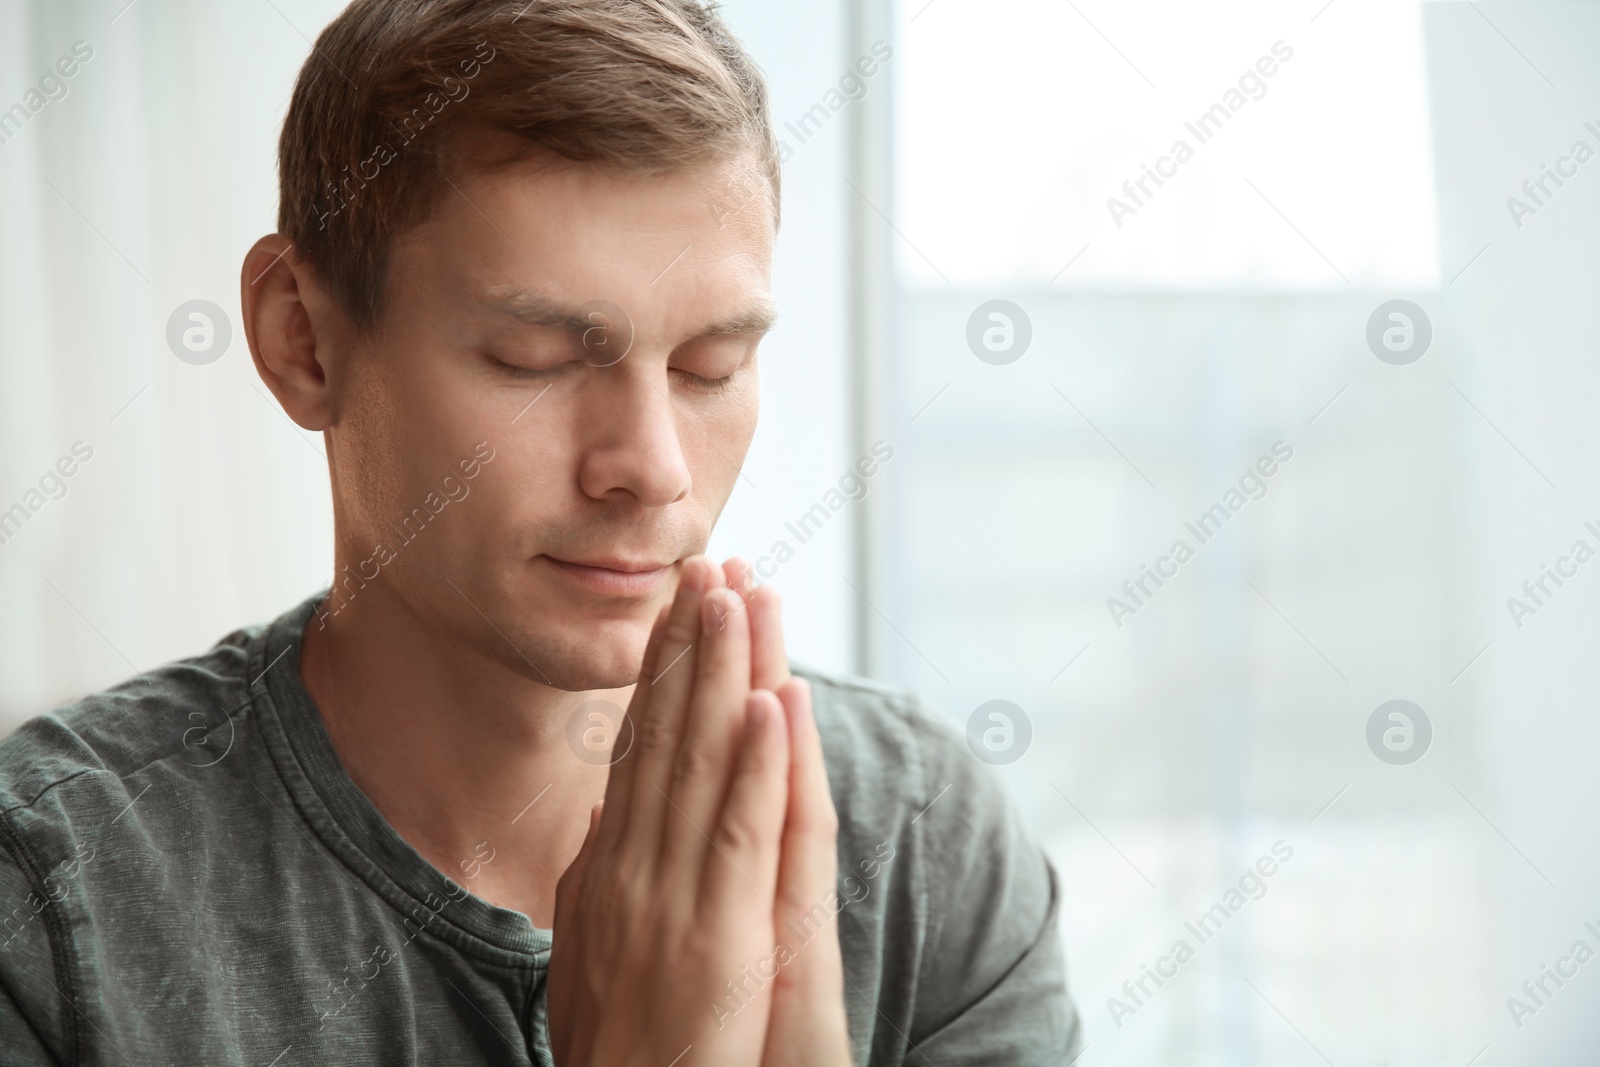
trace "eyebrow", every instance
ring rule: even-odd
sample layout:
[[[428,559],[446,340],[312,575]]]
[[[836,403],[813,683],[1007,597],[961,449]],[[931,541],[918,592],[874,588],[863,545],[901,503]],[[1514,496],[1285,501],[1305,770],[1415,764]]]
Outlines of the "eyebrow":
[[[594,324],[580,308],[563,306],[525,288],[491,289],[486,295],[484,303],[490,310],[509,315],[530,325],[584,330]],[[771,329],[777,318],[777,310],[774,302],[766,298],[759,298],[728,317],[709,324],[698,331],[690,340],[745,333],[763,333]]]

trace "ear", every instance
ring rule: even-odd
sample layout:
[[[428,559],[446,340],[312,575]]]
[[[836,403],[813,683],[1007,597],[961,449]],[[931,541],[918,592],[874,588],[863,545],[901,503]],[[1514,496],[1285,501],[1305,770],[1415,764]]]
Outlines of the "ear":
[[[332,425],[334,405],[330,387],[330,357],[335,349],[330,305],[307,265],[296,257],[292,242],[281,234],[273,234],[260,238],[245,256],[241,272],[241,307],[246,338],[257,372],[291,419],[306,430],[321,431]]]

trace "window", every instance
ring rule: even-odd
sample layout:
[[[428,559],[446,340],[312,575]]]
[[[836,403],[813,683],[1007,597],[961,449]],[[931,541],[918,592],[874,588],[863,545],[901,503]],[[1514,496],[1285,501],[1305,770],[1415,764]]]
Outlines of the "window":
[[[1096,1064],[1440,1062],[1493,1062],[1584,1045],[1577,995],[1530,1038],[1506,1001],[1591,919],[1554,888],[1562,852],[1537,813],[1555,802],[1532,768],[1536,743],[1505,748],[1518,680],[1544,669],[1544,729],[1575,730],[1584,686],[1566,669],[1522,657],[1537,646],[1507,618],[1505,597],[1580,530],[1553,466],[1567,434],[1590,438],[1581,405],[1554,426],[1535,415],[1536,377],[1575,375],[1587,341],[1574,280],[1600,281],[1572,226],[1593,225],[1600,185],[1571,180],[1540,234],[1507,218],[1505,198],[1584,133],[1581,115],[1550,90],[1589,76],[1569,37],[1594,43],[1597,21],[1571,8],[1401,3],[1219,4],[911,0],[895,14],[895,97],[873,187],[859,188],[888,301],[876,306],[876,428],[897,450],[885,502],[869,527],[864,647],[872,671],[921,690],[992,756],[1064,875],[1069,974]],[[1432,352],[1410,364],[1377,356],[1366,333],[1380,306],[1401,298],[1425,308]],[[1542,343],[1537,372],[1505,357],[1533,292]],[[1595,628],[1568,616],[1558,644]]]

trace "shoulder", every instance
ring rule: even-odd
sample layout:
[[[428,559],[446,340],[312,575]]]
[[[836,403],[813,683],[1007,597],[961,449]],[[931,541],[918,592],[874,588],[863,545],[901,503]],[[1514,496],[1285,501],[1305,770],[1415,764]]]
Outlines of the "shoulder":
[[[115,686],[30,719],[0,742],[0,969],[0,1044],[30,1062],[76,1062],[77,1025],[58,990],[74,988],[80,962],[73,931],[109,900],[150,915],[160,892],[175,875],[154,839],[205,841],[194,829],[207,817],[201,789],[236,789],[238,757],[207,773],[235,743],[235,731],[244,729],[256,626],[229,634],[207,652],[146,671]]]
[[[927,817],[946,807],[989,819],[1008,817],[1010,798],[994,769],[974,758],[952,719],[909,690],[873,681],[823,672],[801,665],[792,665],[793,673],[809,682],[831,784],[841,815],[878,822]]]
[[[1078,1039],[1057,932],[1059,888],[1056,874],[1009,796],[1000,769],[974,756],[956,722],[907,690],[792,666],[793,673],[809,682],[840,826],[841,895],[849,895],[851,876],[862,882],[858,892],[868,910],[847,914],[840,932],[848,966],[866,989],[872,978],[852,956],[882,954],[884,983],[916,992],[903,1029],[924,1053],[938,1048],[937,1062],[1066,1062]]]
[[[892,797],[900,804],[928,803],[934,798],[929,789],[935,777],[959,764],[961,742],[948,722],[910,690],[860,678],[824,672],[796,664],[791,671],[810,684],[815,714],[834,791],[851,799],[862,790],[882,795],[876,799],[888,800]]]
[[[97,825],[121,812],[141,790],[159,778],[187,774],[216,760],[234,740],[234,733],[251,703],[249,671],[252,640],[263,627],[254,626],[231,633],[205,653],[152,668],[112,687],[26,721],[0,743],[0,820],[32,835],[50,821],[77,822],[79,826]]]

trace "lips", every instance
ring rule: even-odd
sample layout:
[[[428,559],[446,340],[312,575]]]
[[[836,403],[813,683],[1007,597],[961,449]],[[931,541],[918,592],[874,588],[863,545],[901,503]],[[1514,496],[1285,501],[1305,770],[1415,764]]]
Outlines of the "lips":
[[[614,557],[575,560],[563,559],[552,556],[547,556],[551,561],[572,566],[601,570],[607,570],[625,573],[639,573],[659,570],[671,566],[676,560],[670,560],[664,563],[640,560],[630,560]]]
[[[545,562],[558,575],[592,592],[610,596],[639,596],[651,592],[670,572],[676,560],[663,563],[648,560],[611,557],[600,557],[581,560],[567,560],[542,554],[535,560]]]

